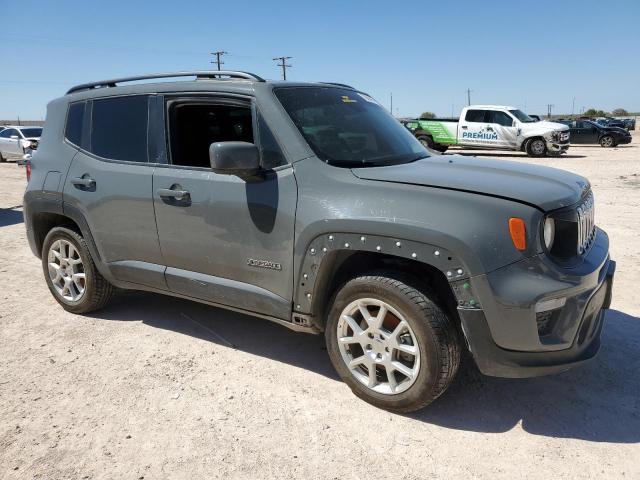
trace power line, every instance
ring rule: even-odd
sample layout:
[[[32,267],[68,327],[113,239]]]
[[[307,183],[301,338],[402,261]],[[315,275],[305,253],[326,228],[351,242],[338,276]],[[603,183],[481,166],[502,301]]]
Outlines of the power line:
[[[290,68],[293,66],[291,65],[286,64],[286,61],[294,57],[289,56],[280,56],[282,57],[277,57],[273,58],[274,61],[279,60],[281,63],[278,64],[282,69],[283,80],[286,80],[286,68]]]
[[[217,65],[217,70],[220,71],[221,69],[221,65],[224,65],[224,62],[221,62],[221,56],[229,53],[225,51],[217,51],[215,52],[211,52],[211,55],[215,55],[216,59],[211,61],[210,63],[216,63]]]

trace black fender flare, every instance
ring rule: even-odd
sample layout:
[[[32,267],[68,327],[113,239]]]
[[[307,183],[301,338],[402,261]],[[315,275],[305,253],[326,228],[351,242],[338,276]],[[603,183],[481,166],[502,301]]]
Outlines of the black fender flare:
[[[317,310],[316,298],[323,287],[323,282],[332,272],[332,260],[337,252],[361,252],[378,253],[422,263],[441,271],[448,281],[458,301],[464,296],[460,289],[469,275],[461,259],[448,249],[435,245],[391,237],[366,234],[346,233],[335,232],[322,234],[315,237],[306,248],[294,284],[293,307],[294,312],[306,315],[313,315]]]

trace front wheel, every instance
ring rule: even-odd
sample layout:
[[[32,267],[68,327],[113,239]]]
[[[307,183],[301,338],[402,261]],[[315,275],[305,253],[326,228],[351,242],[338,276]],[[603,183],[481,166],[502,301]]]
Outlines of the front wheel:
[[[615,147],[615,142],[613,138],[609,135],[606,135],[601,138],[599,144],[600,142],[601,147],[608,148]]]
[[[424,289],[417,288],[412,280],[401,280],[391,273],[357,277],[346,283],[335,296],[325,330],[326,343],[332,364],[342,379],[358,397],[378,407],[397,412],[410,412],[425,407],[443,393],[449,386],[457,371],[460,360],[460,344],[454,323],[433,300],[433,296]]]
[[[430,149],[435,149],[435,146],[432,137],[431,137],[427,135],[420,135],[416,137],[421,144],[425,147],[429,148]]]
[[[546,155],[547,151],[546,142],[541,138],[535,138],[530,140],[529,140],[527,144],[526,149],[528,155],[534,157],[541,157]]]

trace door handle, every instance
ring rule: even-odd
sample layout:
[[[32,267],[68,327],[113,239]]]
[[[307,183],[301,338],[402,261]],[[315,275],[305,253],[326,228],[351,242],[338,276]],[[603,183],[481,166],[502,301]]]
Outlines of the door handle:
[[[188,198],[190,194],[187,190],[176,190],[164,188],[161,188],[156,191],[160,197],[168,197],[173,198],[177,200],[184,200]]]
[[[465,125],[461,126],[462,129],[466,129],[469,128]]]
[[[90,188],[95,187],[96,183],[95,180],[88,176],[84,177],[83,175],[83,177],[79,177],[71,179],[71,183],[76,186],[81,186],[86,188]]]

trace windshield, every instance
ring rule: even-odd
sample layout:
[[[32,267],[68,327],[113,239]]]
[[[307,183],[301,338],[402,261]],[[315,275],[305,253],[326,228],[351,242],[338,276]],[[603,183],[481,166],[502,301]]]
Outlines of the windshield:
[[[329,87],[283,87],[274,90],[277,97],[305,139],[318,157],[330,164],[343,167],[379,166],[406,163],[430,156],[427,151],[414,136],[371,97],[353,90]]]
[[[525,123],[533,123],[537,121],[518,109],[514,109],[516,110],[509,110],[510,113],[517,118],[520,122]]]
[[[25,138],[36,137],[40,137],[42,133],[42,128],[22,128],[20,130],[24,136]]]

